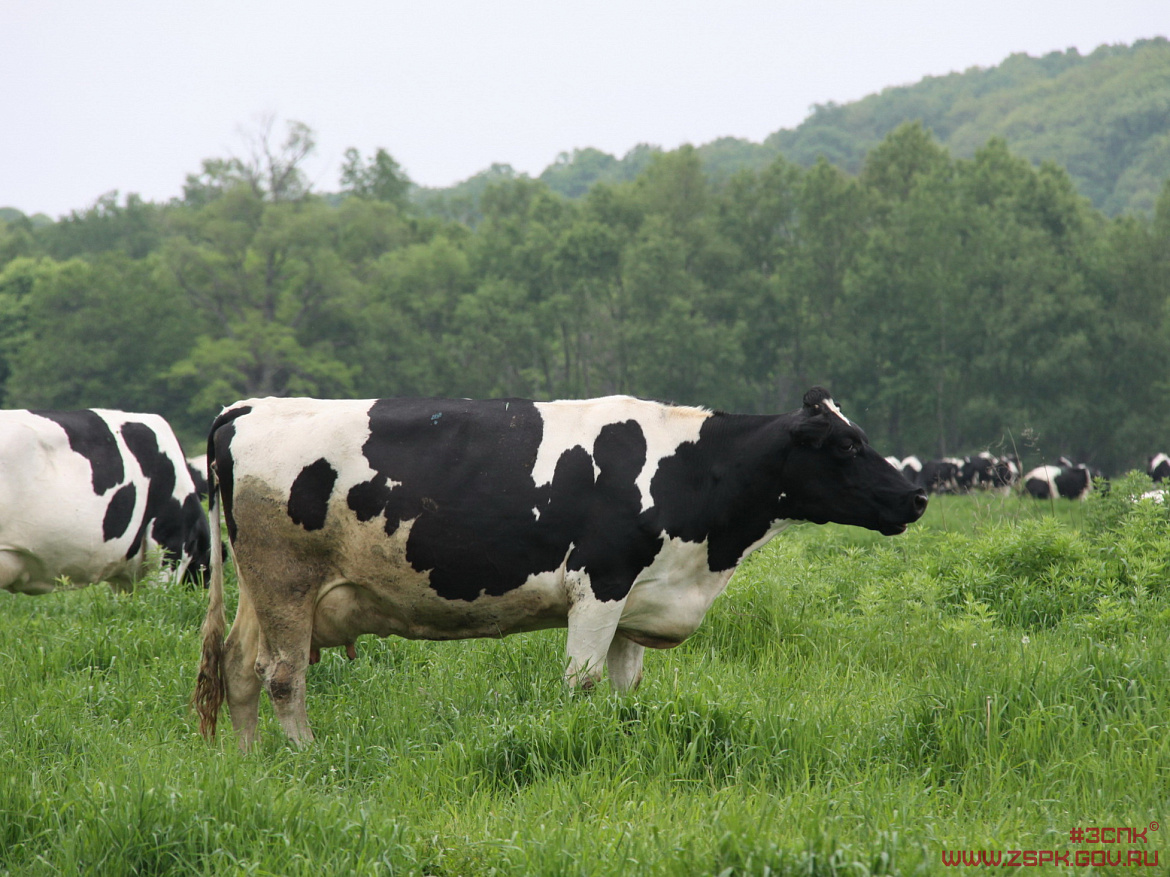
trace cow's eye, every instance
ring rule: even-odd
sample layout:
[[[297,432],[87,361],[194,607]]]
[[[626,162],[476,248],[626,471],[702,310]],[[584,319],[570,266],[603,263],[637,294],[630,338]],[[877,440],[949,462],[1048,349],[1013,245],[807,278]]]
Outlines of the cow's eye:
[[[841,452],[850,456],[856,456],[860,449],[860,442],[853,438],[845,437],[839,441],[838,446]]]

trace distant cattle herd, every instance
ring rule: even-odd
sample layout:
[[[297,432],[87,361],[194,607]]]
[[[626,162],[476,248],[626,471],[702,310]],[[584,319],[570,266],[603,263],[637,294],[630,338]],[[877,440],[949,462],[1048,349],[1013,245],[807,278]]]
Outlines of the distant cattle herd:
[[[900,470],[909,481],[933,494],[955,494],[983,490],[994,490],[1005,494],[1017,488],[1028,495],[1040,499],[1064,498],[1071,499],[1084,499],[1092,489],[1094,479],[1104,478],[1102,471],[1062,456],[1054,463],[1037,466],[1024,474],[1018,456],[1013,454],[998,456],[985,451],[974,456],[941,458],[924,462],[914,455],[902,459],[887,457],[887,461]],[[1170,479],[1170,454],[1158,453],[1148,458],[1147,472],[1156,484]]]

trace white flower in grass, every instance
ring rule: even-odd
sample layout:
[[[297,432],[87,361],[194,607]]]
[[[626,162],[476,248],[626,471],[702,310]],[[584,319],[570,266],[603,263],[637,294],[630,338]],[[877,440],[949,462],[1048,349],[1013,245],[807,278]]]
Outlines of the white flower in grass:
[[[1021,645],[1027,646],[1030,642],[1030,638],[1025,634],[1021,639]]]

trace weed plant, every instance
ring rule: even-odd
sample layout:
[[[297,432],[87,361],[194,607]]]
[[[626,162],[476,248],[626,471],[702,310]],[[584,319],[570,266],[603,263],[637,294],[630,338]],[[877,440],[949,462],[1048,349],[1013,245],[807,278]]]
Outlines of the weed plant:
[[[1139,497],[1149,483],[1133,475],[1081,504],[985,496],[935,497],[924,520],[893,540],[851,528],[803,525],[783,534],[743,565],[696,635],[676,650],[647,653],[645,682],[635,695],[566,692],[561,682],[563,630],[497,640],[441,643],[361,638],[355,663],[333,649],[309,673],[309,710],[319,741],[303,753],[288,747],[265,702],[260,742],[251,755],[239,755],[229,730],[207,745],[188,709],[206,594],[155,579],[122,596],[103,586],[33,598],[0,594],[0,873],[16,875],[257,874],[852,875],[984,872],[943,866],[943,854],[955,850],[1094,850],[1070,841],[1070,829],[1096,826],[1147,827],[1170,816],[1170,509]],[[1161,829],[1110,851],[1138,849],[1170,871]],[[1131,873],[1133,868],[1035,868],[1043,873]]]

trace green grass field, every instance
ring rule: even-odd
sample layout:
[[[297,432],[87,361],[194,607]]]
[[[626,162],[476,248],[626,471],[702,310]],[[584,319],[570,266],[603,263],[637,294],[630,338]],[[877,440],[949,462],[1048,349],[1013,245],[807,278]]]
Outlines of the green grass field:
[[[1070,864],[1029,868],[1032,873],[1105,874],[1170,873],[1170,846],[1151,824],[1170,820],[1170,515],[1161,505],[1126,501],[1142,484],[1135,476],[1088,503],[1039,503],[1014,497],[935,497],[924,520],[896,539],[842,527],[801,525],[780,536],[743,566],[693,639],[673,651],[647,653],[645,682],[633,696],[567,692],[561,682],[564,631],[450,644],[361,638],[355,663],[333,649],[309,674],[309,713],[319,741],[303,753],[288,747],[264,700],[260,743],[248,757],[238,754],[229,730],[210,746],[198,736],[189,706],[206,594],[148,580],[127,596],[102,586],[33,598],[0,593],[0,873],[18,875],[651,874],[984,874],[986,867],[947,867],[943,856],[959,850],[1068,852]],[[1069,831],[1103,826],[1147,829],[1146,842],[1072,843]],[[1076,867],[1076,857],[1129,855],[1159,856],[1159,867]]]

